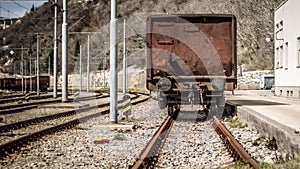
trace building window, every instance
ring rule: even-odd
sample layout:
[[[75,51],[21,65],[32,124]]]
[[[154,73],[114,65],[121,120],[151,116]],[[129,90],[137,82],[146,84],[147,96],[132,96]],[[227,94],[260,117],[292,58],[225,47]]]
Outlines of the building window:
[[[276,28],[275,32],[276,40],[283,40],[283,21],[280,21],[280,22],[276,24]]]
[[[298,37],[297,40],[297,67],[300,68],[300,37]]]
[[[284,65],[285,69],[288,69],[288,42],[286,42],[285,45],[285,52],[284,50],[285,54],[285,60]]]
[[[279,49],[279,68],[283,68],[283,59],[284,55],[283,46],[280,46]]]
[[[275,52],[276,57],[275,62],[276,60],[276,68],[278,69],[280,67],[279,60],[280,60],[279,53],[279,47],[276,48],[276,54]]]

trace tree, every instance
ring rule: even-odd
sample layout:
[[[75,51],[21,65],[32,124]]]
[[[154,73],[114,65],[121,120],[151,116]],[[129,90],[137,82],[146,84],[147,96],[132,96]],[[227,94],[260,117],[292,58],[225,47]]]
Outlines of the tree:
[[[35,8],[33,4],[30,10],[31,12],[35,11]]]
[[[74,56],[75,54],[74,61],[76,62],[80,56],[80,42],[77,40],[75,47],[75,53]]]

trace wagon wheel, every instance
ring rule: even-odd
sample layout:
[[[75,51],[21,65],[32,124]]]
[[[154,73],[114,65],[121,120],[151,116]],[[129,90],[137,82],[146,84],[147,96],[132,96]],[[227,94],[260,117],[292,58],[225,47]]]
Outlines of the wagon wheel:
[[[172,116],[173,117],[177,116],[178,112],[179,114],[180,108],[180,104],[181,106],[180,101],[179,103],[177,99],[175,99],[176,101],[175,105],[174,103],[172,104],[168,104],[168,115]]]

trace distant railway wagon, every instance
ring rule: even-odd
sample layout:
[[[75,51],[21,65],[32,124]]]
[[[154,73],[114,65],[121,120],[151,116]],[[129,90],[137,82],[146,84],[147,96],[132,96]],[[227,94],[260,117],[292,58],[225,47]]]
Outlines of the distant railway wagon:
[[[157,92],[159,100],[159,105],[162,109],[168,107],[168,113],[172,115],[176,109],[179,109],[181,104],[199,105],[200,109],[208,113],[211,106],[221,107],[224,106],[224,90],[228,90],[232,91],[236,88],[237,82],[237,68],[236,39],[236,20],[235,16],[226,14],[193,14],[171,15],[164,14],[160,15],[155,15],[148,17],[146,26],[147,32],[146,36],[147,50],[147,74],[146,81],[147,89]]]
[[[13,90],[15,87],[15,78],[4,78],[0,79],[0,89]]]
[[[0,79],[0,89],[4,90],[21,91],[22,91],[22,81],[23,81],[23,90],[29,91],[30,89],[30,78],[31,80],[32,90],[35,91],[37,90],[37,77],[35,76],[31,77],[24,77],[23,80],[21,79],[23,78],[4,78]],[[47,90],[49,87],[50,81],[49,76],[39,76],[39,87],[40,91],[47,91]]]

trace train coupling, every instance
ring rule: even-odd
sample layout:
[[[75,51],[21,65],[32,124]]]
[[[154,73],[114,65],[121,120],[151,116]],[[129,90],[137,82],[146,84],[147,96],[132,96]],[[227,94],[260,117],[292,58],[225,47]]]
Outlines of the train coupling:
[[[194,100],[194,93],[192,90],[190,93],[189,91],[188,100],[188,101],[191,105],[193,108]]]

